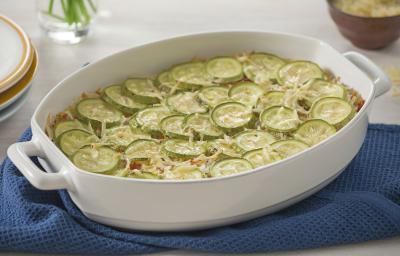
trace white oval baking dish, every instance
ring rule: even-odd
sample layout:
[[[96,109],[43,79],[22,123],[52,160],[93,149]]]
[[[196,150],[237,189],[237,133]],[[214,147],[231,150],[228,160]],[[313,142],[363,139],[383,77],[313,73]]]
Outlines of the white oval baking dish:
[[[126,229],[154,231],[173,231],[203,229],[243,221],[279,210],[300,200],[317,191],[337,177],[358,152],[363,142],[367,130],[368,116],[374,98],[389,90],[390,82],[381,70],[367,58],[356,52],[341,54],[325,43],[315,39],[297,35],[268,32],[238,31],[228,31],[188,35],[151,43],[126,50],[104,58],[77,71],[59,83],[42,101],[37,108],[31,120],[33,136],[31,141],[12,144],[8,150],[9,157],[29,181],[37,188],[46,190],[57,189],[66,189],[74,202],[88,218],[105,224]],[[220,55],[231,55],[252,50],[273,53],[287,58],[312,60],[341,77],[342,81],[359,91],[365,99],[365,104],[353,120],[335,135],[319,144],[299,154],[265,167],[227,177],[199,180],[177,181],[139,180],[100,175],[83,171],[75,167],[69,160],[44,133],[44,124],[49,113],[56,113],[64,109],[82,92],[95,90],[100,87],[123,80],[130,76],[147,76],[156,74],[164,68],[177,63],[187,61],[195,56],[208,57]],[[38,156],[45,159],[51,171],[43,172],[32,163],[28,156]]]

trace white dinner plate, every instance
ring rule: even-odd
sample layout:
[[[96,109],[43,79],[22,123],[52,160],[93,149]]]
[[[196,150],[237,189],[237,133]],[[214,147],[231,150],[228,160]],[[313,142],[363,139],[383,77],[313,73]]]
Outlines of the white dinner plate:
[[[33,51],[28,37],[24,31],[14,22],[2,15],[0,15],[0,61],[0,93],[11,87],[25,75],[31,65],[33,58]]]

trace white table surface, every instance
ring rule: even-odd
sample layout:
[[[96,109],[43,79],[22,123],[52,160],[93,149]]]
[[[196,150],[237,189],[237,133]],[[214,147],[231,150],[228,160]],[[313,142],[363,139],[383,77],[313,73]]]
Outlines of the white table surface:
[[[39,53],[40,64],[38,74],[28,101],[17,114],[5,122],[0,124],[0,158],[4,158],[7,147],[14,142],[29,124],[31,115],[43,96],[62,79],[88,61],[92,61],[123,49],[159,39],[187,33],[215,30],[243,29],[270,30],[298,33],[319,38],[327,42],[337,49],[342,52],[355,50],[363,53],[380,65],[396,65],[400,67],[400,41],[383,50],[377,51],[364,51],[354,47],[340,35],[328,14],[325,0],[179,0],[101,0],[100,14],[92,36],[86,41],[78,45],[68,46],[54,44],[44,37],[39,28],[35,14],[35,1],[17,0],[0,0],[0,13],[4,14],[20,24],[30,36]],[[351,245],[302,251],[284,252],[267,254],[276,256],[281,255],[291,256],[298,255],[308,255],[312,256],[323,255],[381,255],[385,256],[400,255],[400,237],[379,241],[375,241]],[[400,98],[393,98],[389,93],[376,100],[371,116],[371,122],[400,124]],[[161,255],[187,255],[189,252],[173,251]],[[200,253],[191,253],[191,255],[205,255]],[[17,255],[12,253],[2,255]]]

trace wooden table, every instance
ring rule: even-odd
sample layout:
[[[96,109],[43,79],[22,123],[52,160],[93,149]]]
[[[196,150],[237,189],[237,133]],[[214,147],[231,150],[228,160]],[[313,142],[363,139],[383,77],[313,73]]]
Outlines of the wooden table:
[[[400,41],[383,50],[377,51],[363,51],[354,47],[340,35],[328,14],[325,1],[319,0],[217,0],[201,0],[196,1],[182,0],[102,0],[98,19],[93,30],[93,36],[86,41],[78,45],[68,46],[54,44],[44,37],[38,26],[35,9],[35,1],[13,0],[0,0],[0,13],[4,14],[20,24],[30,36],[39,53],[40,64],[38,74],[33,86],[29,100],[17,114],[0,125],[0,157],[4,159],[8,145],[14,142],[29,125],[30,119],[35,108],[43,97],[63,78],[84,64],[126,48],[167,37],[188,33],[215,30],[230,30],[245,29],[281,31],[297,33],[320,38],[333,46],[340,51],[356,50],[363,53],[381,65],[395,65],[400,66]],[[354,245],[307,251],[301,251],[282,253],[274,253],[270,255],[399,255],[400,249],[400,237],[387,240],[371,242]],[[400,124],[400,98],[394,98],[389,93],[376,100],[371,116],[371,122],[390,123]],[[185,252],[170,252],[163,255],[187,254]]]

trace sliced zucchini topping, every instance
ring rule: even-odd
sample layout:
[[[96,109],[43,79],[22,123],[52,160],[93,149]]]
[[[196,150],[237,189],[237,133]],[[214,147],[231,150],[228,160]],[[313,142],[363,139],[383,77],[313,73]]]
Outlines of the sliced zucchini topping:
[[[203,172],[197,166],[185,165],[181,165],[183,166],[178,166],[176,167],[171,171],[166,174],[166,179],[178,179],[182,180],[193,179],[200,179],[204,177]]]
[[[160,155],[160,143],[154,140],[148,139],[138,139],[133,142],[126,148],[125,153],[126,158],[133,160],[146,160],[156,155]]]
[[[229,97],[235,101],[242,103],[245,105],[252,107],[252,106],[256,105],[257,102],[259,97],[264,93],[263,89],[258,85],[250,82],[243,82],[238,84],[237,84],[230,89],[229,92]]]
[[[251,109],[245,105],[237,102],[226,102],[216,106],[211,113],[211,118],[214,123],[218,126],[223,129],[229,129],[242,128],[249,124],[253,117]]]
[[[297,112],[293,109],[281,106],[275,106],[264,110],[260,115],[260,122],[263,127],[269,130],[279,132],[290,132],[296,130],[296,129],[300,122]]]
[[[197,94],[192,92],[183,92],[168,97],[167,99],[167,103],[173,112],[174,111],[184,114],[200,113],[204,113],[207,112],[207,107],[200,104],[197,100]]]
[[[252,53],[241,55],[203,59],[197,58],[189,62],[168,67],[154,78],[130,78],[120,85],[116,84],[90,92],[85,92],[63,111],[47,118],[45,131],[61,150],[77,167],[92,172],[133,179],[188,180],[204,179],[229,175],[268,165],[306,150],[333,135],[351,120],[362,107],[364,101],[358,92],[341,83],[339,78],[323,71],[317,64],[306,60],[292,60],[267,53]]]
[[[224,159],[217,162],[211,167],[210,171],[210,175],[213,177],[218,177],[236,174],[242,172],[253,169],[252,165],[248,160],[240,158],[226,158],[228,159]]]
[[[211,139],[220,137],[224,134],[222,130],[217,127],[212,123],[208,114],[203,114],[195,113],[188,116],[187,117],[185,121],[185,127],[194,131],[201,137],[199,138],[207,139]]]
[[[212,80],[212,77],[208,73],[206,68],[206,64],[202,62],[191,62],[176,66],[171,70],[171,74],[173,79],[177,81],[180,85],[181,83],[190,85],[195,86],[210,86],[215,85]]]
[[[284,103],[284,99],[285,93],[281,91],[269,91],[261,96],[258,100],[256,108],[257,111],[263,111],[263,110],[273,106],[282,106]]]
[[[82,124],[82,123],[75,119],[75,120],[64,121],[59,123],[55,126],[54,133],[56,139],[60,134],[61,134],[67,131],[75,129],[86,130]]]
[[[285,61],[278,57],[274,55],[261,53],[254,53],[249,56],[244,60],[243,67],[244,72],[247,78],[254,82],[258,84],[265,84],[265,83],[269,84],[272,80],[276,79],[277,73],[279,69],[285,64]]]
[[[98,137],[91,133],[78,129],[72,129],[74,130],[69,130],[63,133],[57,138],[58,142],[58,145],[63,152],[68,156],[70,156],[73,154],[83,146],[98,142]]]
[[[137,128],[133,128],[129,126],[125,125],[126,126],[121,126],[108,129],[106,131],[104,135],[104,138],[102,138],[104,142],[110,144],[120,147],[127,147],[129,144],[138,139],[143,139],[147,138],[147,139],[151,138],[150,135]]]
[[[308,145],[298,140],[293,139],[289,139],[287,140],[283,140],[275,142],[271,145],[271,148],[281,156],[284,158],[286,158],[305,150],[309,147]]]
[[[266,165],[282,159],[282,158],[277,152],[270,150],[267,148],[259,148],[261,149],[257,149],[246,152],[243,156],[243,158],[249,161],[254,167],[254,168]]]
[[[126,113],[133,113],[141,109],[146,107],[146,105],[135,101],[130,97],[126,96],[123,92],[122,87],[119,85],[113,85],[104,89],[103,99],[109,103],[113,105],[120,110]]]
[[[160,127],[163,133],[168,136],[172,138],[179,138],[183,139],[188,138],[191,136],[191,132],[184,129],[184,125],[185,117],[184,115],[174,115],[166,117],[160,121]]]
[[[271,144],[276,141],[275,137],[269,133],[265,131],[253,130],[248,130],[235,135],[234,139],[237,147],[242,150],[245,151],[249,151],[255,149],[267,147]]]
[[[307,85],[307,90],[304,97],[308,106],[310,106],[318,99],[326,97],[334,97],[343,98],[343,100],[346,96],[346,91],[345,86],[334,83],[329,82],[325,80],[319,79],[314,79],[310,81],[308,87]]]
[[[206,69],[208,73],[212,78],[215,83],[226,83],[238,81],[243,78],[242,67],[239,61],[234,58],[230,57],[218,57],[208,61],[206,65]]]
[[[154,85],[152,80],[144,78],[133,78],[125,81],[124,86],[125,91],[131,98],[137,102],[145,104],[152,104],[157,103],[161,100],[161,95],[159,91]]]
[[[225,101],[229,101],[229,97],[228,93],[229,89],[225,87],[219,86],[215,86],[211,87],[206,87],[199,91],[198,96],[201,101],[211,107],[213,107]]]
[[[311,146],[316,144],[323,140],[324,140],[329,137],[336,133],[336,128],[325,121],[324,120],[316,119],[311,119],[313,120],[308,120],[299,126],[299,127],[294,133],[294,138],[295,138],[306,143]]]
[[[312,62],[308,61],[296,61],[287,64],[281,67],[278,72],[278,82],[282,85],[301,86],[312,79],[319,78],[323,78],[324,74],[320,67],[316,64]]]
[[[115,151],[109,147],[105,146],[96,147],[94,146],[85,146],[77,151],[72,157],[72,162],[79,168],[90,172],[101,173],[107,173],[112,171],[118,168],[119,163],[120,159],[120,154]]]
[[[175,139],[171,139],[164,142],[163,149],[168,156],[176,158],[190,158],[198,156],[205,153],[206,151],[206,145],[204,142],[198,141],[191,141]]]
[[[162,119],[173,114],[168,108],[162,107],[150,107],[139,111],[136,115],[136,121],[140,127],[146,131],[151,132],[157,132],[161,131],[159,125]]]
[[[123,117],[122,111],[121,112],[102,100],[98,98],[91,98],[85,99],[80,101],[76,106],[76,111],[80,119],[86,122],[90,122],[94,126],[99,126],[103,123],[107,124],[107,126],[111,126],[120,123]]]
[[[351,120],[355,112],[353,107],[350,103],[345,100],[341,98],[331,97],[326,97],[316,101],[312,106],[310,112],[310,117],[314,119],[321,119],[338,128],[343,127],[347,122]]]

